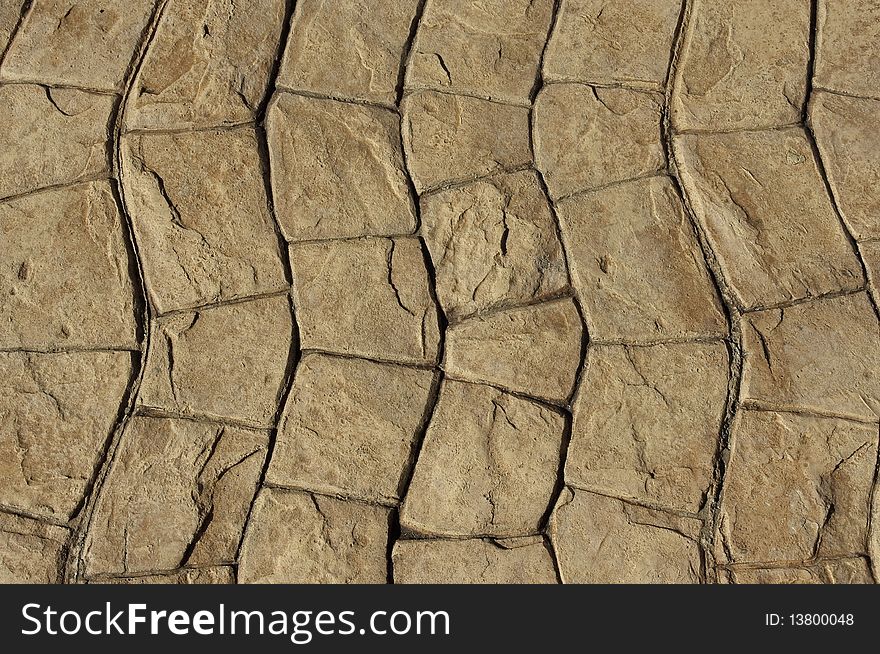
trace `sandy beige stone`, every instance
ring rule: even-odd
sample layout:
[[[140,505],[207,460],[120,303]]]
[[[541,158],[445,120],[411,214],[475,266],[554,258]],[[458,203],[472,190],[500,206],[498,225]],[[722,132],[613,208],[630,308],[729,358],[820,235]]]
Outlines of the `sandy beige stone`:
[[[818,34],[814,83],[835,90],[880,99],[880,3],[875,0],[818,0],[817,29]]]
[[[792,561],[806,560],[818,555],[832,557],[865,553],[869,500],[876,461],[878,433],[876,426],[835,419],[746,410],[739,415],[733,438],[733,450],[726,476],[722,510],[721,532],[726,551],[734,562]]]
[[[800,567],[764,568],[735,568],[731,572],[734,583],[741,584],[874,584],[867,560],[860,558],[824,561],[813,565]]]
[[[499,170],[523,166],[531,162],[531,150],[529,140],[529,110],[524,107],[512,106],[475,98],[428,91],[421,91],[408,95],[403,102],[403,139],[409,169],[417,190],[421,192],[447,183],[468,181]]]
[[[267,478],[270,483],[308,489],[326,494],[338,494],[386,504],[396,504],[416,454],[415,450],[434,376],[432,372],[359,360],[308,354],[299,362],[282,420]]]
[[[235,576],[234,569],[230,566],[214,566],[205,568],[191,568],[165,574],[149,575],[144,575],[133,577],[117,577],[101,578],[88,582],[94,584],[133,585],[156,585],[167,584],[182,585],[221,584],[226,585],[235,583]]]
[[[880,240],[865,242],[859,244],[860,253],[866,268],[875,301],[880,299]]]
[[[416,229],[416,218],[401,147],[399,117],[386,109],[281,93],[270,105],[267,121],[267,129],[275,205],[279,222],[287,239],[292,241],[408,233]]]
[[[565,403],[572,392],[581,357],[582,343],[582,320],[573,300],[566,299],[474,317],[449,327],[446,332],[445,370],[448,374],[468,380],[498,385],[507,389],[558,403]]]
[[[527,105],[536,82],[541,55],[546,41],[553,11],[553,0],[490,0],[476,3],[469,0],[434,0],[426,3],[406,72],[406,87],[441,89]]]
[[[880,328],[867,295],[860,293],[841,297],[823,299],[780,310],[770,310],[747,315],[743,327],[743,342],[745,353],[743,377],[743,396],[775,406],[814,411],[859,419],[877,420],[880,412]]]
[[[416,238],[370,239],[291,245],[290,252],[294,281],[294,300],[302,347],[406,363],[431,363],[436,360],[439,341],[439,326],[436,306],[430,294],[430,284],[420,243]]]
[[[665,157],[660,141],[661,95],[616,88],[600,88],[579,84],[544,85],[536,100],[534,111],[534,144],[536,165],[543,175],[552,196],[561,197],[600,186],[656,172],[665,166]]]
[[[0,4],[0,55],[4,52],[15,29],[19,21],[25,0],[7,0]]]
[[[542,405],[518,398],[488,386],[446,380],[443,384],[400,515],[401,527],[412,532],[451,536],[515,537],[536,534],[540,529],[555,487],[560,460],[564,423],[562,415]]]
[[[557,556],[562,578],[565,583],[700,583],[700,552],[696,538],[701,524],[697,520],[666,514],[580,490],[564,489],[551,520],[551,536]]]
[[[557,209],[567,246],[573,282],[587,313],[592,337],[644,342],[660,339],[726,334],[726,320],[703,255],[677,193],[667,177],[651,177],[572,197],[562,201]]]
[[[272,426],[277,409],[292,340],[292,318],[288,296],[276,296],[168,316],[153,323],[151,346],[139,397],[140,404],[180,413],[228,418],[260,426]]]
[[[810,144],[800,128],[778,131],[750,132],[714,135],[688,135],[675,140],[675,150],[685,188],[706,231],[728,282],[745,308],[757,308],[842,290],[854,290],[863,284],[861,268],[830,201],[818,171]]]
[[[56,584],[61,582],[67,544],[70,533],[68,529],[59,526],[44,524],[32,519],[0,512],[0,583],[7,584],[15,583],[30,584]]]
[[[312,583],[381,584],[387,581],[387,545],[389,530],[389,510],[382,507],[303,493],[264,488],[257,498],[243,545],[239,573],[239,583]]]
[[[809,56],[811,0],[733,0],[726,2],[701,0],[692,7],[690,24],[684,39],[670,110],[673,124],[677,129],[697,129],[720,130],[767,128],[794,123],[799,120],[806,95]]]
[[[256,491],[267,449],[268,433],[185,420],[137,416],[130,421],[102,488],[88,532],[83,556],[87,574],[112,573],[127,574],[175,569],[183,564],[214,565],[234,562],[242,532]]]
[[[540,538],[533,542],[521,545],[508,541],[476,540],[398,540],[393,549],[392,560],[395,583],[424,584],[553,584],[557,581],[553,560],[547,548]]]
[[[123,236],[123,226],[110,186],[103,182],[82,184],[62,190],[46,191],[0,204],[0,315],[0,347],[44,349],[75,347],[134,348],[137,344],[134,310],[134,293],[129,274],[129,260]]]

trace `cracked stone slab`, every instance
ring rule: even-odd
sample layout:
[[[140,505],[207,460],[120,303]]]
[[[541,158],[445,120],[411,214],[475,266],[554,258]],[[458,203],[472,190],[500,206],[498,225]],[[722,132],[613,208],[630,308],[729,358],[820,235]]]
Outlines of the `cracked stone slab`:
[[[799,120],[806,95],[806,85],[810,56],[811,0],[733,0],[729,2],[702,1],[695,3],[684,39],[670,109],[672,123],[678,130],[697,129],[713,130],[758,129],[794,123]]]
[[[537,534],[540,529],[552,498],[559,468],[564,428],[563,415],[547,407],[509,394],[488,386],[446,380],[443,384],[400,515],[400,522],[404,531],[447,536],[492,537],[506,538]]]
[[[661,142],[661,95],[618,88],[600,88],[581,84],[561,83],[544,86],[537,97],[534,108],[534,136],[535,164],[542,173],[551,194],[555,198],[656,172],[665,166],[665,158]]]
[[[274,223],[269,211],[255,132],[251,129],[149,135],[128,135],[122,142],[122,170],[126,201],[137,237],[148,291],[159,313],[283,289],[286,285]]]
[[[876,463],[878,432],[876,426],[829,418],[745,410],[739,414],[733,436],[733,448],[727,473],[721,511],[721,536],[725,551],[732,562],[803,561],[818,556],[825,557],[846,556],[865,553],[869,501]]]
[[[862,558],[852,558],[823,561],[816,564],[800,567],[750,568],[734,568],[729,571],[732,583],[743,584],[874,584],[868,562]]]
[[[419,240],[415,238],[367,239],[290,245],[290,256],[294,280],[293,291],[302,348],[326,350],[331,352],[406,363],[432,363],[436,360],[439,343],[439,327],[437,309],[430,292],[430,282]]]
[[[573,425],[565,472],[566,483],[608,495],[665,506],[672,510],[696,513],[702,507],[713,476],[714,464],[728,391],[728,355],[724,344],[687,343],[644,347],[612,346],[593,347],[589,352],[580,390],[573,405]]]
[[[337,494],[389,505],[398,503],[413,458],[434,376],[433,372],[360,360],[308,354],[299,362],[283,416],[267,478],[268,483],[306,489],[330,495]]]
[[[133,91],[126,106],[126,123],[131,128],[180,128],[216,126],[252,120],[262,102],[273,67],[285,17],[285,0],[256,0],[240,6],[233,0],[192,0],[184,3],[170,2],[163,12],[141,67],[133,83]]]
[[[717,256],[723,272],[742,306],[753,309],[843,290],[857,290],[863,283],[862,270],[827,194],[809,142],[800,128],[782,130],[710,135],[687,135],[676,138],[674,144],[684,186]]]
[[[267,488],[258,495],[243,544],[238,578],[240,583],[289,583],[384,584],[387,580],[387,547],[390,523],[390,510],[383,507],[304,493]]]
[[[528,165],[532,160],[529,133],[529,109],[470,97],[430,91],[420,91],[408,95],[402,102],[403,120],[402,131],[408,166],[416,188],[420,192],[449,183],[469,181],[498,171]]]
[[[814,83],[831,89],[857,95],[869,96],[880,99],[880,51],[880,4],[875,0],[819,0],[817,15],[817,37]]]
[[[455,318],[502,305],[516,305],[549,297],[563,289],[568,280],[562,248],[557,235],[555,221],[546,197],[534,172],[523,171],[510,174],[501,174],[463,186],[429,194],[421,198],[422,231],[435,268],[438,300],[448,317]]]
[[[681,0],[565,0],[561,3],[554,31],[547,48],[543,70],[545,78],[557,81],[576,81],[606,83],[614,82],[657,87],[665,83],[676,29],[681,11]]]
[[[26,0],[8,0],[0,4],[0,54],[3,53],[8,45],[13,32],[20,19],[22,9]]]
[[[183,569],[162,574],[142,575],[134,577],[117,577],[101,578],[87,582],[91,584],[126,585],[144,585],[163,584],[186,585],[227,585],[236,583],[234,569],[230,566],[211,566],[213,567]]]
[[[476,3],[466,0],[444,0],[426,3],[406,72],[406,88],[443,89],[520,104],[529,104],[532,90],[535,86],[540,60],[550,25],[554,4],[552,0],[492,0]]]
[[[744,319],[743,342],[745,353],[743,376],[743,396],[779,407],[829,413],[857,419],[877,420],[880,412],[880,330],[867,294],[859,293],[835,298],[826,298],[788,308],[764,311],[746,315]]]
[[[551,537],[557,556],[563,581],[569,583],[695,584],[700,582],[700,551],[697,540],[701,523],[696,519],[680,517],[579,490],[564,489],[551,519]]]
[[[860,252],[866,267],[874,297],[880,300],[880,240],[875,241],[865,242],[860,244]]]
[[[518,543],[520,539],[496,541],[487,539],[457,540],[398,540],[394,545],[392,556],[395,583],[412,584],[553,584],[557,582],[552,556],[540,537],[533,539],[524,539],[526,543]]]
[[[66,528],[47,524],[28,518],[0,512],[0,584],[56,584],[62,581],[62,573],[70,531]]]
[[[589,316],[588,320],[593,338],[647,342],[660,339],[721,335],[727,332],[726,319],[692,226],[685,213],[679,196],[667,177],[651,177],[567,198],[559,203],[557,209],[566,242],[574,287]]]
[[[477,316],[448,327],[446,332],[445,369],[448,374],[471,381],[494,384],[507,389],[561,404],[566,402],[573,390],[582,350],[582,319],[572,299],[563,299],[557,301],[501,311],[483,316]]]
[[[163,317],[153,323],[151,345],[139,396],[139,404],[179,413],[227,418],[262,426],[272,426],[285,376],[292,339],[292,318],[288,296],[275,296]]]
[[[409,233],[416,230],[416,214],[403,158],[398,115],[385,109],[282,93],[275,97],[268,110],[267,128],[274,200],[280,225],[287,239],[292,241]]]
[[[268,433],[179,419],[134,416],[128,424],[100,493],[87,535],[83,557],[88,575],[106,573],[129,574],[174,569],[184,564],[209,565],[233,563],[262,470],[268,444]]]
[[[123,235],[123,226],[109,183],[95,182],[81,184],[61,190],[51,190],[23,197],[0,204],[0,319],[0,348],[52,349],[70,347],[137,348],[134,308],[134,292],[129,272],[129,259]]]

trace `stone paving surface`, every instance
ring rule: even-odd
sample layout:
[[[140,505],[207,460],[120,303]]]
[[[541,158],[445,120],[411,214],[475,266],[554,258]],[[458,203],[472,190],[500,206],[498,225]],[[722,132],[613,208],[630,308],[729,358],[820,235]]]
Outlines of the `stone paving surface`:
[[[59,583],[870,583],[880,580],[880,322],[880,3],[875,0],[260,0],[1,0],[0,22],[0,582]]]

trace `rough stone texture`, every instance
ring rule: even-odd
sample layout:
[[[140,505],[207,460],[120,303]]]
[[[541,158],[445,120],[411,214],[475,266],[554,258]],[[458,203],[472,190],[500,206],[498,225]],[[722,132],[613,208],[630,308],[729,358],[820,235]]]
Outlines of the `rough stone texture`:
[[[267,479],[269,483],[297,487],[328,494],[338,494],[386,504],[397,504],[416,451],[416,446],[434,373],[392,365],[309,354],[299,363],[282,421]]]
[[[818,0],[817,27],[818,37],[814,83],[838,91],[880,99],[880,8],[878,0]]]
[[[555,198],[655,172],[665,166],[665,159],[660,140],[661,99],[659,95],[616,88],[601,88],[578,84],[551,84],[543,88],[537,97],[534,110],[534,142],[536,166],[543,174],[550,192]]]
[[[405,170],[401,145],[399,119],[393,112],[379,108],[280,93],[270,105],[267,124],[274,196],[279,221],[287,239],[291,241],[408,233],[416,229],[415,210]]]
[[[94,583],[120,585],[140,585],[163,584],[189,585],[202,584],[222,584],[226,585],[235,583],[235,576],[234,569],[229,566],[215,566],[206,568],[191,568],[165,574],[135,576],[137,577],[114,577],[97,579],[88,583]]]
[[[239,574],[239,583],[326,583],[371,584],[385,583],[387,576],[386,552],[389,529],[389,512],[386,508],[303,493],[266,488],[258,496],[243,545]]]
[[[7,0],[0,5],[0,56],[5,51],[14,30],[19,21],[25,0]]]
[[[731,571],[732,583],[743,584],[874,584],[869,567],[865,559],[860,558],[846,559],[825,561],[810,566],[761,569],[747,568],[736,568]]]
[[[716,253],[727,280],[745,307],[756,308],[837,291],[857,289],[863,282],[861,268],[825,190],[809,143],[802,130],[794,128],[785,130],[712,135],[688,135],[675,140],[676,158],[680,160],[683,183]]]
[[[875,241],[860,243],[860,250],[862,258],[866,266],[867,271],[872,288],[875,301],[880,300],[880,240]]]
[[[0,512],[0,583],[39,584],[53,584],[61,582],[61,569],[63,565],[70,532],[65,528],[58,526],[45,524],[32,519]]]
[[[725,317],[693,230],[674,187],[666,177],[652,177],[569,198],[559,204],[558,211],[568,249],[573,282],[587,313],[592,337],[599,339],[620,339],[637,341],[719,335],[727,332]]]
[[[560,459],[564,424],[560,414],[546,407],[484,385],[445,381],[427,431],[400,517],[402,528],[413,532],[449,536],[466,536],[515,537],[535,534],[540,530],[555,486]]]

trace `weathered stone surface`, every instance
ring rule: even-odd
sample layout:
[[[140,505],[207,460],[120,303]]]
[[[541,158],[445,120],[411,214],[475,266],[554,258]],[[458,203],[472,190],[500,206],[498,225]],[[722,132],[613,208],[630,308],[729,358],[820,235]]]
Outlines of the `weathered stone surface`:
[[[515,541],[469,540],[400,540],[395,544],[392,555],[394,583],[439,584],[552,584],[557,582],[553,560],[545,544],[539,538],[521,545]]]
[[[204,568],[191,568],[165,574],[135,576],[137,577],[121,577],[99,578],[88,583],[120,585],[140,585],[163,584],[189,585],[202,584],[222,584],[226,585],[235,583],[234,569],[230,566],[215,566]]]
[[[575,0],[566,0],[561,3],[555,28],[544,59],[544,77],[551,80],[609,83],[619,82],[657,87],[665,82],[676,28],[681,10],[681,0]]]
[[[258,496],[243,544],[239,573],[239,583],[321,583],[372,584],[385,583],[387,579],[387,544],[389,529],[389,510],[382,507],[296,492],[265,488]]]
[[[616,88],[601,88],[578,84],[552,84],[543,87],[536,100],[534,111],[534,142],[536,166],[543,174],[551,195],[559,197],[655,172],[665,167],[665,159],[660,140],[661,95]]]
[[[408,95],[403,102],[403,140],[407,155],[407,163],[415,185],[419,192],[451,182],[464,182],[499,170],[523,166],[531,162],[531,150],[529,140],[529,112],[527,108],[502,104],[474,98],[430,91],[422,91]]]
[[[127,203],[138,239],[149,294],[160,312],[278,290],[286,285],[274,225],[268,206],[255,133],[251,128],[224,131],[146,135],[129,135],[123,142],[123,182]]]
[[[698,242],[675,189],[667,177],[651,177],[568,198],[558,205],[558,212],[567,245],[573,282],[587,313],[592,337],[599,339],[619,339],[644,342],[658,339],[685,338],[726,333],[726,320]]]
[[[869,498],[876,464],[878,431],[876,426],[835,419],[746,410],[740,414],[735,429],[732,455],[726,476],[722,510],[721,537],[733,562],[799,561],[818,556],[832,557],[865,553]]]
[[[736,568],[731,571],[733,582],[740,584],[874,584],[867,561],[861,558],[835,560],[823,561],[814,565],[799,567],[765,568]]]
[[[181,413],[234,419],[260,426],[272,426],[289,357],[293,329],[289,301],[286,296],[277,296],[164,317],[154,323],[148,360],[139,395],[140,404]]]
[[[46,191],[0,204],[0,308],[0,347],[46,349],[70,347],[98,347],[135,348],[137,344],[133,304],[134,294],[129,274],[129,261],[120,217],[109,184],[98,182],[83,184],[61,190]]]
[[[799,127],[786,130],[709,135],[690,135],[677,138],[674,143],[683,183],[716,253],[724,273],[740,301],[747,308],[766,306],[836,291],[858,288],[863,282],[861,269],[824,187],[809,142]]]
[[[279,45],[285,14],[285,0],[255,0],[242,5],[230,0],[191,0],[187,2],[170,2],[165,9],[135,82],[126,113],[128,126],[135,128],[178,128],[198,126],[214,126],[251,120],[262,102]]]
[[[391,105],[396,101],[396,91],[410,31],[418,4],[417,0],[355,0],[339,3],[322,0],[300,0],[295,9],[289,39],[278,82],[281,86],[341,97],[353,98]]]
[[[408,363],[433,363],[436,359],[439,340],[439,329],[436,305],[432,299],[424,257],[419,241],[413,238],[371,239],[291,245],[290,252],[294,281],[294,297],[302,347]]]
[[[386,504],[396,504],[415,454],[415,448],[433,380],[433,372],[359,360],[308,354],[299,362],[266,479],[273,484],[307,489],[327,494],[338,494]]]
[[[562,415],[544,406],[512,396],[489,386],[451,381],[444,381],[400,515],[403,530],[438,535],[508,537],[531,535],[538,532],[551,501],[559,467],[564,424]]]
[[[692,9],[691,24],[685,36],[670,110],[673,124],[677,129],[699,129],[720,130],[765,128],[794,123],[799,120],[805,98],[810,52],[810,0],[733,0],[729,2],[698,1]]]
[[[287,239],[292,241],[408,233],[416,229],[415,211],[403,159],[398,115],[385,109],[282,93],[277,96],[268,109],[267,128],[275,205],[280,225]]]
[[[61,0],[48,0],[33,3],[7,53],[2,70],[2,77],[6,79],[46,82],[112,91],[120,88],[127,69],[137,50],[137,44],[149,21],[155,2],[151,0],[132,0],[122,3],[109,0],[82,0],[72,3]]]
[[[500,305],[514,305],[543,298],[562,290],[568,282],[562,249],[557,236],[555,221],[535,173],[523,171],[511,174],[501,174],[464,186],[425,195],[421,202],[422,231],[436,271],[438,299],[448,317],[455,318]]]
[[[569,583],[696,583],[700,581],[700,553],[696,538],[701,524],[696,520],[662,513],[607,497],[578,490],[564,489],[551,520],[551,534],[563,581]]]
[[[256,490],[268,444],[268,433],[178,419],[138,417],[129,422],[98,500],[88,533],[83,556],[88,574],[149,572],[174,569],[183,564],[210,565],[234,562],[241,536]]]
[[[53,584],[61,582],[67,543],[70,533],[68,529],[58,526],[44,524],[32,519],[0,512],[0,583]]]
[[[831,89],[880,99],[880,47],[880,4],[875,0],[818,0],[817,29],[818,33],[814,83]]]
[[[865,264],[875,299],[880,300],[880,240],[875,241],[864,242],[859,245],[861,256]]]
[[[22,9],[26,0],[8,0],[0,4],[0,55],[4,52],[8,44],[12,34],[20,18]]]
[[[473,381],[495,384],[510,390],[564,404],[572,392],[582,351],[582,321],[574,302],[568,298],[556,301],[502,311],[485,316],[474,317],[449,327],[446,332],[445,370],[451,375]]]
[[[547,37],[553,10],[553,0],[492,0],[476,3],[469,0],[446,0],[442,2],[428,2],[421,19],[406,73],[407,88],[426,88],[450,90],[515,103],[529,104],[531,91],[535,87],[540,59]]]

